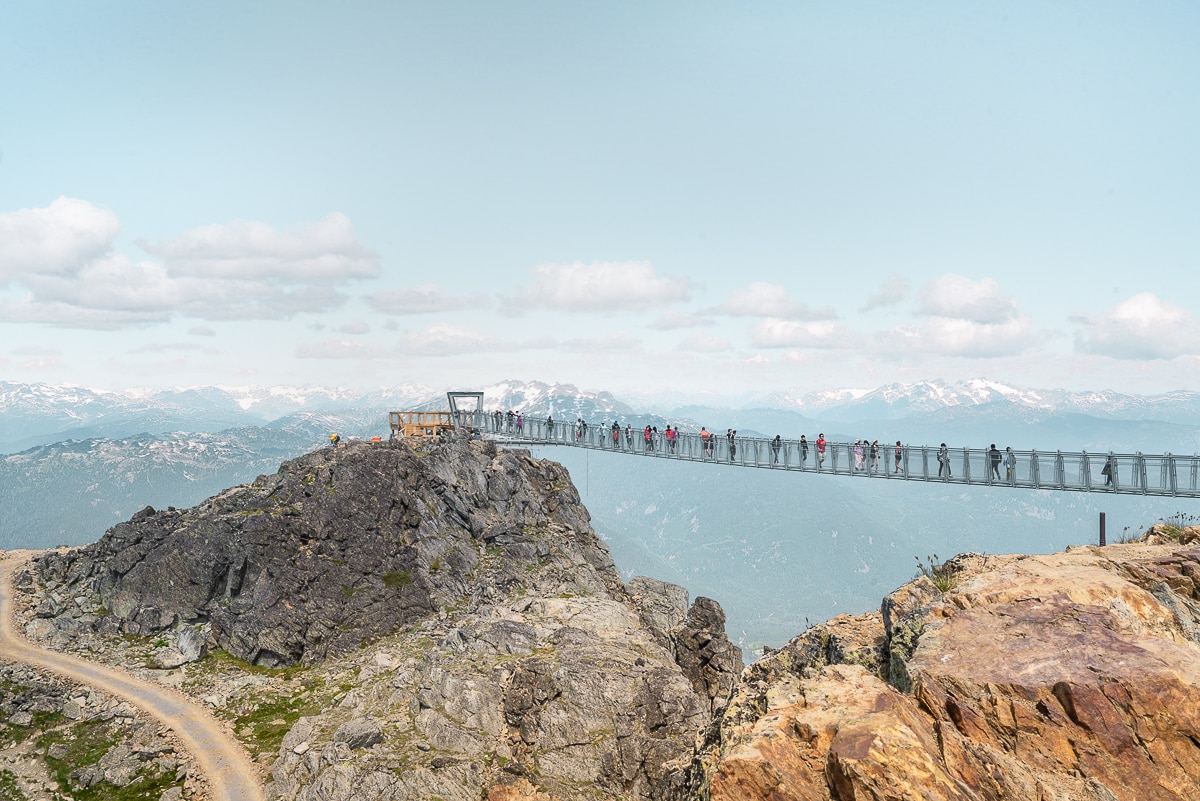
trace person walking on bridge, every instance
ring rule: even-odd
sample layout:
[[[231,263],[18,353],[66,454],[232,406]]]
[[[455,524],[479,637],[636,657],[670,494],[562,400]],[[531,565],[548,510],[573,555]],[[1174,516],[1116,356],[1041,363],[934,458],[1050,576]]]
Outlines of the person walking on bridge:
[[[950,466],[949,454],[947,444],[942,442],[937,453],[937,458],[939,465],[938,477],[942,477],[944,472],[946,478],[952,477]]]
[[[994,443],[990,445],[989,453],[989,458],[991,469],[991,473],[995,480],[1001,480],[1000,471],[1000,467],[1002,460],[1002,455]]]
[[[705,457],[711,458],[713,451],[713,445],[712,434],[703,426],[700,433],[700,437],[702,442],[702,447]]]
[[[620,427],[618,422],[614,420],[611,428],[611,432],[613,447],[615,449],[619,448],[620,440]]]
[[[895,446],[895,462],[894,473],[898,473],[900,470],[902,459],[902,448],[901,441],[897,440]]]
[[[809,451],[808,443],[804,434],[802,434],[799,441],[800,449],[800,465],[803,469],[807,459]]]
[[[730,462],[734,462],[736,455],[736,431],[732,429],[727,429],[727,437],[729,448],[728,458]]]
[[[668,425],[665,432],[665,437],[667,441],[668,449],[671,455],[675,454],[678,432]]]
[[[818,460],[818,468],[821,468],[825,459],[826,451],[826,442],[823,433],[819,433],[816,443],[817,456]]]
[[[779,452],[782,444],[781,437],[778,433],[771,442],[772,459],[772,463],[778,463]]]

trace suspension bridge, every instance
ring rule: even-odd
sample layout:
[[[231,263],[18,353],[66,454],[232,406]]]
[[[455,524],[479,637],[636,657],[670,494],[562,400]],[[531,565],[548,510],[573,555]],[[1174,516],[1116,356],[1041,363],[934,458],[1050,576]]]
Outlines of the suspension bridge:
[[[785,440],[677,431],[669,441],[663,432],[600,426],[545,420],[517,419],[501,413],[455,411],[461,421],[501,444],[532,446],[559,446],[592,449],[634,456],[838,476],[869,480],[939,482],[944,484],[1188,498],[1200,498],[1200,456],[1132,453],[1100,453],[1022,450],[1004,451],[963,447],[950,448],[939,455],[939,446],[882,444],[873,459],[868,445],[856,452],[855,443],[827,441],[821,454],[815,441]]]

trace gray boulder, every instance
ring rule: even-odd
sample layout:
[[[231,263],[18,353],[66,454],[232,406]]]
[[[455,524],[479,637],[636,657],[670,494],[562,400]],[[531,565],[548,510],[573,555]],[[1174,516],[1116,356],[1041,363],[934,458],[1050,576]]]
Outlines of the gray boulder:
[[[382,729],[378,723],[371,719],[363,717],[348,721],[337,728],[333,736],[333,741],[344,743],[353,750],[370,747],[382,741]]]
[[[179,629],[176,639],[176,648],[183,657],[190,663],[204,658],[208,654],[207,641],[207,636],[199,626],[185,626]]]

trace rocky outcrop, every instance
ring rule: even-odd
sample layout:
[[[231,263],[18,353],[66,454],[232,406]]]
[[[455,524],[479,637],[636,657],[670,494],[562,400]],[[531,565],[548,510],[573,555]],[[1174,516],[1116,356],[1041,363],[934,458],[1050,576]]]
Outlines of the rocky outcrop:
[[[282,723],[291,728],[271,745],[269,796],[290,801],[349,801],[410,798],[665,799],[681,791],[696,736],[722,707],[742,665],[740,652],[724,635],[724,613],[714,601],[700,597],[690,606],[683,588],[643,577],[624,585],[563,467],[479,441],[446,437],[420,446],[359,444],[323,450],[284,464],[277,474],[228,491],[191,510],[146,510],[87,548],[47,555],[24,580],[35,599],[26,629],[32,637],[118,659],[108,634],[147,635],[145,660],[161,679],[200,660],[184,685],[236,722],[250,749],[262,755],[256,736]],[[208,687],[205,651],[221,648],[255,665],[303,671],[300,687],[263,678]],[[304,716],[260,725],[250,711],[255,705],[292,710],[288,694],[304,697]]]
[[[93,587],[124,633],[151,634],[189,624],[209,624],[218,646],[254,664],[272,666],[314,661],[349,649],[444,608],[474,606],[516,591],[593,593],[624,592],[609,553],[591,529],[587,513],[562,467],[464,438],[429,442],[427,451],[365,443],[324,449],[283,464],[277,473],[225,492],[192,509],[158,511],[148,508],[109,530],[97,543],[76,551],[49,555],[38,564],[42,579]]]
[[[1051,556],[958,557],[932,578],[924,576],[888,596],[879,615],[837,618],[813,629],[746,669],[725,712],[696,759],[690,791],[712,799],[1082,799],[1092,801],[1200,798],[1200,548],[1138,544],[1076,549]]]
[[[191,765],[177,749],[169,732],[126,702],[23,665],[0,665],[0,779],[0,799],[43,798],[110,797],[124,787],[129,797],[166,798],[198,797],[203,794],[194,781]]]

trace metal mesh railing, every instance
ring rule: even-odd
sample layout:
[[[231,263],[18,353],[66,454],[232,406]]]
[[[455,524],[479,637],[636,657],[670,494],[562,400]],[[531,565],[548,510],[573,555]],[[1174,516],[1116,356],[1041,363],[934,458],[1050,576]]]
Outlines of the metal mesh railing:
[[[951,448],[942,453],[937,446],[901,445],[898,457],[895,444],[881,448],[872,456],[869,444],[857,450],[854,443],[827,441],[822,455],[815,441],[783,440],[693,432],[668,433],[623,427],[578,425],[545,419],[533,420],[483,413],[477,415],[476,425],[490,435],[524,443],[570,446],[660,458],[888,480],[910,480],[986,486],[1200,498],[1200,455],[1109,453]]]

